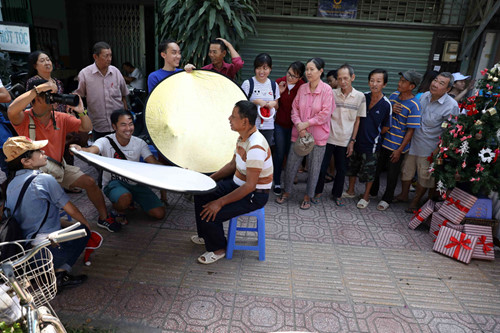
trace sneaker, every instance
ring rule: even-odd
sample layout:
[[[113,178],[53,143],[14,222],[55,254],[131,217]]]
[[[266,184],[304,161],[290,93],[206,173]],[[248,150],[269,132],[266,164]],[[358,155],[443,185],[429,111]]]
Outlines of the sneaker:
[[[280,185],[275,185],[273,189],[274,194],[277,196],[281,195],[282,193],[282,191]]]
[[[126,215],[122,214],[119,213],[115,211],[111,211],[110,214],[110,215],[114,220],[122,225],[126,225],[128,224],[128,220],[126,219]]]
[[[100,227],[106,229],[111,232],[117,232],[121,230],[121,224],[117,222],[116,222],[114,218],[108,215],[109,216],[105,219],[104,220],[98,219],[97,224]]]

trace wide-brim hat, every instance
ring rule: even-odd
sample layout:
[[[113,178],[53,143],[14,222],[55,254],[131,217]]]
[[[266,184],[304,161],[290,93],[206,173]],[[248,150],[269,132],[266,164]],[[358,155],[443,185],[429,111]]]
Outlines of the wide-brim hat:
[[[453,73],[452,75],[454,79],[454,81],[466,80],[467,79],[471,77],[469,76],[465,76],[459,72],[455,72],[457,73]]]
[[[3,151],[6,157],[6,162],[10,162],[23,154],[28,151],[40,149],[44,147],[48,144],[48,140],[44,140],[34,141],[27,137],[23,136],[18,136],[14,137],[10,137],[4,144],[3,147]]]

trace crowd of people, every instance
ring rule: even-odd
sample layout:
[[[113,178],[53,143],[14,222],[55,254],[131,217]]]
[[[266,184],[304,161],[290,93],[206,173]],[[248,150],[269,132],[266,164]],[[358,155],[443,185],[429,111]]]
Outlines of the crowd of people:
[[[253,65],[255,75],[242,81],[241,87],[249,100],[237,102],[229,117],[231,129],[239,134],[233,159],[211,176],[217,183],[216,191],[206,195],[196,195],[194,199],[197,234],[191,237],[192,242],[205,246],[206,251],[197,260],[203,264],[210,264],[224,257],[227,243],[221,223],[231,218],[261,208],[267,203],[270,191],[274,192],[278,205],[289,201],[299,168],[308,173],[306,191],[300,203],[300,209],[310,209],[321,200],[327,182],[333,182],[330,197],[339,208],[345,205],[344,198],[356,198],[356,179],[366,185],[357,202],[358,209],[364,209],[379,192],[381,174],[387,170],[387,186],[376,208],[382,212],[395,202],[408,202],[410,186],[416,179],[416,193],[408,208],[409,213],[417,209],[427,189],[432,196],[434,181],[429,172],[429,156],[436,151],[443,122],[459,112],[457,101],[465,97],[471,86],[464,83],[469,78],[461,74],[427,72],[424,76],[411,69],[399,73],[398,90],[389,94],[383,91],[388,81],[388,71],[379,68],[372,70],[367,77],[370,92],[363,93],[355,88],[355,69],[347,63],[327,73],[324,81],[326,63],[321,58],[313,57],[304,63],[297,61],[290,64],[283,76],[276,80],[270,79],[273,63],[270,54],[262,53],[255,57]],[[159,164],[146,143],[133,135],[134,123],[127,101],[128,85],[141,90],[147,84],[149,94],[165,78],[180,71],[181,49],[175,40],[168,39],[158,44],[163,66],[146,77],[128,61],[122,65],[125,74],[112,65],[112,46],[102,41],[93,46],[93,63],[81,70],[78,76],[78,103],[73,106],[54,103],[49,96],[65,92],[62,83],[52,76],[51,58],[44,51],[35,51],[29,57],[30,75],[25,92],[11,103],[8,110],[8,117],[19,136],[10,137],[3,147],[9,171],[2,190],[6,197],[5,207],[12,210],[23,185],[30,179],[24,207],[14,212],[26,238],[36,235],[33,241],[60,227],[59,210],[63,209],[89,231],[93,228],[65,193],[84,190],[98,213],[97,226],[116,233],[127,223],[126,212],[137,203],[147,215],[162,220],[165,215],[166,191],[161,191],[160,198],[149,188],[105,171],[102,181],[102,191],[95,179],[67,161],[70,157],[69,147],[108,157]],[[244,62],[231,43],[223,38],[211,41],[208,55],[212,63],[201,68],[218,72],[234,80]],[[57,250],[56,268],[60,287],[84,282],[85,277],[68,274],[85,244],[74,241]],[[47,208],[46,224],[37,213]],[[182,68],[189,73],[197,68],[191,63]],[[111,201],[113,210],[107,211],[104,196]],[[394,195],[401,174],[401,194]],[[92,144],[87,145],[90,130],[92,134]],[[224,62],[229,52],[232,63]],[[346,175],[349,187],[344,191]]]

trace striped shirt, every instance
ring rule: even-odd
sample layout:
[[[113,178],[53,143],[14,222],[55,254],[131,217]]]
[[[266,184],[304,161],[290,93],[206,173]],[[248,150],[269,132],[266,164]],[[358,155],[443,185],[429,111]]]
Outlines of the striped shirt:
[[[240,136],[238,139],[235,150],[236,170],[233,180],[238,186],[242,186],[246,181],[247,168],[251,168],[260,170],[259,177],[256,187],[258,189],[271,189],[273,178],[273,167],[271,151],[267,141],[263,135],[257,130],[246,140],[244,142]]]
[[[366,117],[366,106],[365,95],[361,92],[353,88],[349,94],[345,95],[341,92],[341,87],[333,90],[335,105],[336,103],[336,110],[332,113],[330,133],[327,143],[343,147],[347,147],[352,135],[355,121],[356,121],[357,117]]]
[[[402,104],[402,110],[400,114],[393,112],[392,115],[392,122],[389,130],[386,134],[382,146],[383,147],[391,151],[397,150],[401,145],[408,128],[419,128],[421,115],[420,109],[420,105],[417,99],[414,97],[410,99],[404,100],[399,99],[400,92],[396,90],[389,98],[392,105],[398,104]],[[403,150],[402,153],[406,153],[410,148],[410,142]]]

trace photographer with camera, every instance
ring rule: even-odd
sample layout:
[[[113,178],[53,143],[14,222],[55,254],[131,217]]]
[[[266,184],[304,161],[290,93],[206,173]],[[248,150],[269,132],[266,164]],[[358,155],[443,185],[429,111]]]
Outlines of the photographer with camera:
[[[52,82],[41,79],[31,81],[26,92],[14,100],[8,110],[8,116],[18,135],[28,137],[32,140],[50,140],[45,149],[48,160],[47,165],[39,169],[52,175],[63,188],[67,189],[77,187],[86,190],[88,197],[97,209],[99,214],[97,225],[112,232],[119,231],[122,227],[107,212],[103,195],[93,178],[83,173],[78,167],[67,165],[63,158],[65,139],[67,133],[78,131],[92,131],[92,125],[81,100],[77,95],[57,95],[57,86]],[[78,104],[68,108],[77,113],[78,118],[66,113],[54,112],[54,103],[64,101],[67,105],[68,101],[75,105],[78,99]],[[25,110],[31,102],[32,108]],[[72,103],[71,99],[75,99]]]

